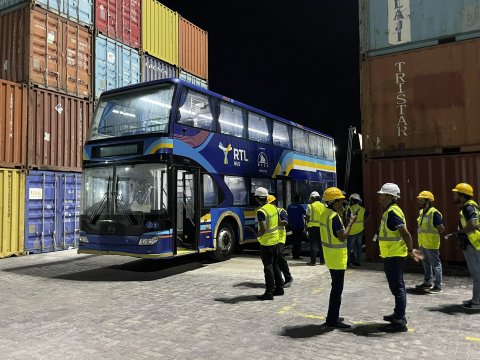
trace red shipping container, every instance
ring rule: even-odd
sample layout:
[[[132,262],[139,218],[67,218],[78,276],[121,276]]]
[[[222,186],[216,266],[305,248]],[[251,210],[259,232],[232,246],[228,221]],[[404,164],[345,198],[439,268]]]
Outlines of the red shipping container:
[[[480,188],[480,153],[445,155],[380,159],[367,159],[364,164],[364,197],[365,207],[371,212],[371,219],[367,224],[365,232],[366,250],[366,260],[379,260],[379,253],[378,242],[372,241],[374,235],[378,230],[383,210],[379,204],[377,192],[385,182],[394,182],[400,187],[401,197],[398,202],[405,214],[408,228],[416,246],[418,245],[417,236],[417,219],[419,210],[416,203],[416,198],[421,191],[426,190],[431,191],[435,197],[434,206],[442,213],[446,232],[450,233],[456,230],[459,218],[459,210],[453,202],[453,195],[452,190],[458,182],[466,182],[472,185],[474,189],[474,200],[478,199]],[[453,262],[464,262],[464,256],[461,250],[457,248],[455,241],[441,239],[441,260]]]
[[[138,50],[141,46],[141,0],[96,0],[95,4],[96,10],[96,27],[101,34],[116,40]]]
[[[29,92],[28,117],[27,125],[28,135],[27,164],[29,168],[49,170],[68,171],[82,171],[83,149],[92,112],[92,105],[91,101],[86,100],[36,88],[32,88]]]

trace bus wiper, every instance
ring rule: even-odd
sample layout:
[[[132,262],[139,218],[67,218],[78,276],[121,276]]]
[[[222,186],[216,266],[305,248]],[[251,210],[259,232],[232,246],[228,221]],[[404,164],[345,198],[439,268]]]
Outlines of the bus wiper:
[[[107,186],[107,190],[103,196],[99,204],[90,218],[89,224],[94,224],[97,222],[100,215],[105,207],[106,207],[110,191],[111,178],[109,175]]]
[[[125,203],[122,199],[120,195],[116,192],[113,194],[117,203],[122,211],[125,215],[129,221],[131,225],[138,225],[138,223],[136,219],[128,210],[125,205]]]

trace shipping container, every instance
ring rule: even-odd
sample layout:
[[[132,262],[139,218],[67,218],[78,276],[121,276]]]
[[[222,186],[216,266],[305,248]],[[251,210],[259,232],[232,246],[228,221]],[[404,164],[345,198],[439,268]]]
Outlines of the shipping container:
[[[360,7],[360,43],[361,53],[370,56],[375,56],[417,48],[441,44],[447,42],[470,39],[480,37],[480,0],[465,0],[459,1],[441,0],[361,0]]]
[[[25,174],[22,170],[6,169],[0,169],[0,258],[16,255],[22,255],[24,252],[24,238],[25,182]]]
[[[142,77],[143,82],[168,78],[174,78],[178,77],[178,68],[163,61],[150,56],[146,54],[142,54],[142,70],[143,68]]]
[[[369,58],[361,63],[361,92],[362,126],[364,151],[371,157],[414,155],[421,153],[440,153],[460,151],[478,151],[480,143],[480,102],[477,97],[480,92],[480,69],[479,65],[480,39],[373,58]]]
[[[96,36],[95,69],[95,98],[98,98],[103,91],[109,90],[128,85],[141,82],[141,74],[140,55],[138,51],[119,42],[101,35]]]
[[[26,145],[27,141],[26,137],[27,133],[26,127],[27,113],[27,98],[28,94],[26,86],[2,80],[0,80],[0,167],[20,167],[26,165]]]
[[[208,79],[208,33],[179,15],[179,68],[204,80]]]
[[[7,13],[0,14],[0,78],[19,83],[31,83],[41,87],[75,96],[87,98],[91,96],[91,35],[87,28],[37,7],[29,5],[23,8]]]
[[[405,214],[408,228],[414,240],[416,248],[418,244],[417,237],[417,219],[419,210],[416,203],[416,198],[421,191],[426,190],[431,191],[435,198],[434,206],[442,213],[446,232],[450,233],[456,230],[459,218],[459,210],[453,202],[453,194],[452,190],[459,182],[466,182],[472,185],[475,190],[474,199],[478,199],[480,188],[480,152],[471,154],[426,156],[418,157],[408,157],[384,159],[367,159],[364,163],[364,197],[365,207],[371,212],[371,220],[367,223],[365,232],[366,248],[366,257],[370,260],[378,260],[378,243],[372,241],[374,235],[378,230],[383,210],[379,204],[377,192],[384,183],[391,182],[395,183],[400,187],[401,195],[398,203]],[[456,262],[465,261],[462,251],[457,248],[455,241],[451,240],[441,240],[441,258],[445,261]]]
[[[179,45],[178,36],[179,26],[178,13],[172,10],[155,0],[142,0],[142,46],[144,51],[150,55],[173,65],[178,66],[178,49]]]
[[[65,250],[77,246],[78,240],[79,221],[81,186],[81,174],[77,173],[30,171],[27,175],[26,180],[25,231],[25,253],[39,253]]]
[[[141,0],[96,0],[96,27],[98,31],[104,35],[116,40],[138,50],[141,46]]]
[[[29,92],[28,117],[27,123],[28,135],[27,164],[29,168],[62,171],[75,171],[80,172],[82,168],[83,148],[92,111],[92,102],[87,100],[41,89],[33,88]]]
[[[179,74],[179,78],[183,80],[187,81],[195,85],[208,89],[208,83],[204,80],[197,77],[182,70],[180,70]]]

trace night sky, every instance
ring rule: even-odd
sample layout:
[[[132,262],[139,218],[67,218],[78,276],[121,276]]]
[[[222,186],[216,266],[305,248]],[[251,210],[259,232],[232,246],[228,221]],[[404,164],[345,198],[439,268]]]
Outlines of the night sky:
[[[326,1],[302,1],[284,2],[268,0],[246,1],[194,0],[161,0],[159,1],[209,33],[209,88],[213,91],[333,136],[337,147],[337,171],[339,187],[344,187],[346,151],[349,125],[360,129],[359,80],[358,0]],[[348,192],[362,192],[361,175],[361,155],[355,155],[352,159],[352,171]],[[358,148],[358,140],[354,139],[354,147]]]

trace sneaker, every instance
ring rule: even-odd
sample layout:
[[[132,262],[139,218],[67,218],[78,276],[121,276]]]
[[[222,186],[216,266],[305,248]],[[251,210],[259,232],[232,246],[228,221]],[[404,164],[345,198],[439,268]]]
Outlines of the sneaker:
[[[427,291],[430,293],[438,293],[442,292],[442,289],[441,288],[437,286],[433,286],[432,288]]]
[[[311,266],[316,266],[316,263],[311,262],[307,262],[309,263],[306,263],[306,265]]]
[[[274,300],[274,298],[273,294],[269,293],[265,293],[256,297],[258,298],[256,299],[261,300]]]
[[[387,315],[383,316],[383,320],[389,322],[393,322],[394,318],[394,314],[390,314],[392,315]]]
[[[282,287],[278,287],[280,288],[276,288],[273,293],[273,295],[278,296],[280,296],[284,295],[284,291]]]
[[[464,305],[466,305],[471,303],[472,301],[472,299],[468,299],[470,300],[466,300],[461,303]]]
[[[385,326],[383,329],[383,331],[391,333],[404,332],[408,331],[408,328],[404,322],[398,323],[394,322],[390,324]]]
[[[293,277],[291,277],[286,279],[285,280],[285,284],[284,282],[283,288],[287,288],[291,286],[293,282]]]
[[[352,326],[348,324],[346,324],[340,321],[336,322],[338,323],[333,323],[325,322],[326,326],[333,328],[344,329],[350,329]]]
[[[415,284],[415,288],[420,289],[428,289],[432,287],[432,284],[431,283],[423,282],[423,283],[416,285]]]
[[[471,301],[468,303],[460,305],[462,308],[470,310],[479,310],[480,308],[480,304],[476,304]]]

